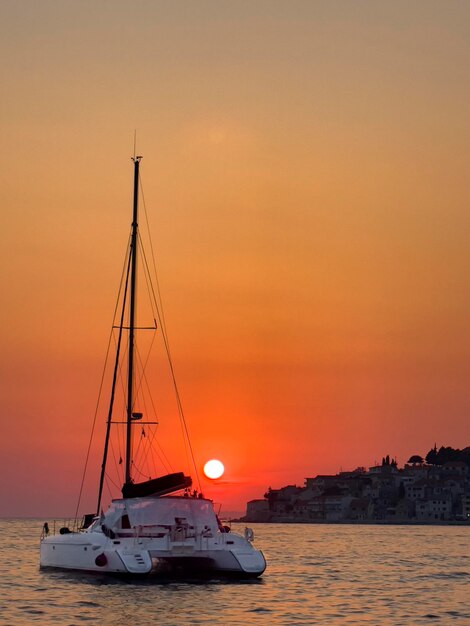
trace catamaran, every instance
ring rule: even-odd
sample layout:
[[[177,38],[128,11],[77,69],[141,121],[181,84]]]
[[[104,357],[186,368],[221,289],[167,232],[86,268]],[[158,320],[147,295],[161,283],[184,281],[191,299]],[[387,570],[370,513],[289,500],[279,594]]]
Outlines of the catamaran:
[[[136,409],[136,309],[137,269],[140,240],[138,220],[139,178],[140,155],[133,158],[134,169],[132,223],[126,259],[119,321],[117,325],[116,356],[112,380],[96,512],[84,516],[82,524],[76,528],[62,527],[57,534],[51,534],[47,522],[44,526],[40,544],[40,567],[55,568],[120,575],[152,575],[200,577],[215,576],[259,577],[267,567],[263,553],[253,546],[253,532],[246,528],[244,535],[233,532],[221,523],[215,511],[214,502],[192,487],[192,478],[183,472],[172,472],[137,483],[133,474],[133,440],[135,428],[143,424],[143,414]],[[113,499],[105,512],[101,509],[108,462],[111,428],[118,421],[113,417],[114,401],[122,361],[121,348],[127,334],[127,370],[124,407],[125,453],[122,492],[122,497]],[[176,401],[180,407],[179,393]]]

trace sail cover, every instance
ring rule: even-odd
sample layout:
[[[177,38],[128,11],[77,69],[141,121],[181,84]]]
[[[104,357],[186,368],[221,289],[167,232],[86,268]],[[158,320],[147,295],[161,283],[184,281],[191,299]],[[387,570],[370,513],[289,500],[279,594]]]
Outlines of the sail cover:
[[[153,495],[163,495],[171,493],[190,487],[192,483],[191,477],[186,476],[181,472],[169,474],[140,483],[135,483],[129,482],[124,484],[122,490],[123,498],[128,498],[143,497]]]

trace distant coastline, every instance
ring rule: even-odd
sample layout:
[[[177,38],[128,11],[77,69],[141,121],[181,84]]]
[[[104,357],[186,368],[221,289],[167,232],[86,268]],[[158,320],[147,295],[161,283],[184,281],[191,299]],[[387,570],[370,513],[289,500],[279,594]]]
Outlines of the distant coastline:
[[[306,478],[303,487],[289,485],[276,489],[269,488],[262,499],[253,500],[247,503],[246,515],[237,521],[254,523],[258,522],[273,523],[314,523],[406,525],[470,525],[470,446],[461,450],[443,446],[438,450],[436,445],[423,457],[414,454],[403,467],[399,468],[396,460],[385,455],[381,464],[369,468],[361,467],[349,472],[340,472],[335,475],[318,475],[313,478]]]
[[[431,520],[427,521],[409,520],[352,520],[348,519],[332,521],[330,520],[319,520],[297,519],[291,518],[266,520],[262,521],[258,519],[252,519],[245,516],[240,517],[242,518],[231,519],[230,523],[272,524],[330,525],[346,526],[351,525],[380,526],[445,526],[470,527],[470,520]]]

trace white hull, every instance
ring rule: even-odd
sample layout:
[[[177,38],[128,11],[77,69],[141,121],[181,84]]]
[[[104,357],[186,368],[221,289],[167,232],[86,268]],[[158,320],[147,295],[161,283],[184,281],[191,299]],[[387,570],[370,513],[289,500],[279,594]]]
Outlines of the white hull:
[[[92,527],[82,532],[61,534],[42,537],[40,549],[40,566],[45,567],[126,575],[144,575],[151,574],[201,576],[212,575],[248,577],[256,577],[262,574],[266,566],[263,554],[252,546],[251,542],[236,533],[222,532],[215,525],[179,524],[139,524],[125,529],[118,527],[123,513],[127,516],[127,510],[124,505],[120,510],[121,516],[116,516],[114,511],[109,516],[95,522]],[[201,505],[209,502],[180,498],[161,498],[155,501],[161,510],[169,500],[173,506],[171,514],[175,512],[174,503]],[[114,527],[104,524],[109,519],[115,519]],[[183,512],[188,516],[188,506]]]
[[[233,533],[220,533],[218,537],[197,542],[187,540],[183,542],[172,542],[161,539],[121,539],[117,541],[108,538],[102,533],[79,533],[46,537],[41,541],[40,552],[40,567],[47,567],[118,574],[147,574],[151,573],[198,574],[210,574],[252,576],[260,576],[266,567],[264,556],[242,537]]]

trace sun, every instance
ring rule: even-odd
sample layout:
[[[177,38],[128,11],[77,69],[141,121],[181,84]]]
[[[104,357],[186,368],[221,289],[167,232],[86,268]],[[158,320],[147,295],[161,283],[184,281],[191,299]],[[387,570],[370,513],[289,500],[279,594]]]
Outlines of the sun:
[[[223,475],[224,471],[224,466],[220,460],[213,459],[206,462],[203,470],[206,477],[210,479],[215,479],[219,478]]]

